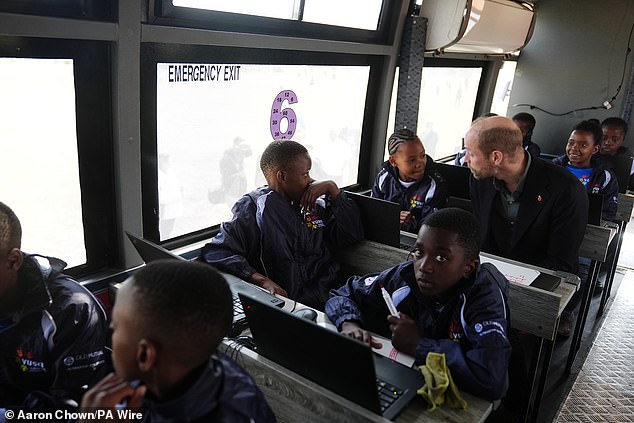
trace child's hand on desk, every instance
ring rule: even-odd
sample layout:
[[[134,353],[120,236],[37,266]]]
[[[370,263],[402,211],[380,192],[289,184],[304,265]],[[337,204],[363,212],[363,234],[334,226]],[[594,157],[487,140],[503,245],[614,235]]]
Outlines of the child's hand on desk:
[[[270,279],[264,275],[260,273],[256,272],[249,278],[251,282],[260,287],[266,290],[274,295],[276,294],[281,296],[288,297],[288,293],[280,286]]]
[[[326,194],[333,198],[339,195],[340,190],[334,181],[326,180],[327,181],[312,182],[306,189],[301,197],[300,204],[303,210],[312,211],[315,207],[315,203],[318,198],[323,195]]]
[[[403,226],[410,222],[410,221],[414,219],[414,217],[411,213],[410,211],[400,211],[400,225]]]
[[[414,356],[416,347],[421,338],[421,335],[417,326],[413,319],[403,313],[399,313],[400,317],[390,316],[387,317],[392,335],[392,345],[401,352]]]
[[[141,385],[135,388],[132,385],[113,373],[110,373],[84,394],[81,404],[81,409],[104,408],[112,408],[122,403],[126,402],[125,408],[134,409],[141,407],[144,396],[146,392],[146,385]]]
[[[288,293],[280,286],[274,282],[270,279],[267,278],[263,280],[262,281],[260,286],[268,291],[272,294],[275,295],[275,294],[280,295],[286,297],[288,297]]]
[[[345,335],[358,340],[364,343],[369,345],[374,348],[382,348],[382,344],[373,339],[371,335],[368,331],[364,330],[357,324],[353,322],[344,322],[341,327],[341,333]]]

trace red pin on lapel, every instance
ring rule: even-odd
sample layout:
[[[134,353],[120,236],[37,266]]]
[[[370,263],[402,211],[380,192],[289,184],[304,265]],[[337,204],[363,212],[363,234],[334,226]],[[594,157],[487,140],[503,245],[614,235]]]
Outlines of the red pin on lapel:
[[[541,195],[538,195],[537,200],[539,202],[543,201],[542,200],[542,199]]]

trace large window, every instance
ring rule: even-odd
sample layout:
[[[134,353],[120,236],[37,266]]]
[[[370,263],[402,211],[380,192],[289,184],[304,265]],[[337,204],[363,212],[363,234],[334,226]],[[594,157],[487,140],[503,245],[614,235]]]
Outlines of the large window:
[[[23,228],[23,249],[28,252],[37,252],[62,257],[72,266],[86,263],[78,160],[73,59],[0,58],[0,144],[2,151],[0,159],[0,200],[12,208],[20,218]]]
[[[264,0],[259,1],[245,0],[173,0],[173,6],[202,9],[284,19],[290,19],[316,23],[371,30],[376,30],[378,23],[382,4],[382,0],[283,0],[268,1]]]
[[[427,66],[423,68],[419,108],[418,112],[417,133],[423,142],[428,155],[435,159],[441,158],[458,152],[462,147],[462,139],[469,128],[473,119],[479,86],[483,71],[483,67],[452,67],[448,66],[438,67]],[[398,68],[394,84],[387,138],[394,129],[398,73]]]
[[[156,150],[158,182],[158,215],[160,239],[164,240],[213,226],[229,218],[231,206],[246,192],[266,183],[258,165],[261,153],[273,139],[291,139],[306,145],[313,161],[311,176],[316,179],[332,179],[341,187],[357,183],[361,136],[370,66],[294,65],[269,65],[210,63],[156,63]]]
[[[508,109],[511,91],[514,79],[517,62],[515,61],[505,61],[499,72],[494,93],[494,96],[491,107],[491,112],[495,113],[502,116],[506,116]]]
[[[59,257],[68,263],[71,275],[81,276],[115,264],[117,259],[115,220],[111,122],[112,107],[110,99],[107,43],[5,36],[0,38],[0,149],[0,200],[15,210],[23,225],[23,249],[27,252]]]

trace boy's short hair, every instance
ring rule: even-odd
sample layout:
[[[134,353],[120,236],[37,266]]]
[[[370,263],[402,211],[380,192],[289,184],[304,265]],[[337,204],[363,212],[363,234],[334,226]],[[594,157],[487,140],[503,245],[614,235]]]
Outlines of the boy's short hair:
[[[531,132],[534,130],[536,123],[534,116],[528,113],[524,112],[520,112],[513,116],[511,120],[517,120],[518,121],[527,123],[529,126],[529,131]]]
[[[296,157],[303,154],[308,154],[308,150],[301,144],[297,142],[289,140],[282,140],[280,141],[273,141],[268,145],[262,154],[260,161],[260,167],[265,176],[271,172],[278,168],[284,168]]]
[[[418,139],[418,136],[412,131],[408,129],[404,128],[396,131],[388,138],[388,151],[389,155],[393,155],[397,153],[399,146],[404,143]]]
[[[600,145],[603,135],[602,128],[596,123],[590,120],[585,120],[578,123],[573,129],[573,131],[580,131],[589,132],[592,134],[595,145]]]
[[[156,337],[176,352],[176,359],[186,364],[201,362],[215,351],[218,345],[230,330],[233,319],[232,294],[224,277],[208,264],[175,260],[159,260],[148,264],[135,272],[131,280],[135,296],[134,301],[141,326],[149,337]]]
[[[9,250],[15,248],[21,248],[21,239],[22,231],[20,221],[12,209],[0,201],[0,250],[5,249]]]
[[[476,217],[471,213],[465,210],[458,208],[451,207],[441,209],[427,216],[423,222],[424,226],[446,230],[457,234],[457,244],[464,249],[466,257],[470,260],[478,260],[480,249],[480,226]]]
[[[615,128],[620,129],[622,130],[624,134],[626,134],[628,129],[628,124],[623,119],[616,117],[609,117],[604,120],[601,124],[601,128],[607,127],[611,127]]]

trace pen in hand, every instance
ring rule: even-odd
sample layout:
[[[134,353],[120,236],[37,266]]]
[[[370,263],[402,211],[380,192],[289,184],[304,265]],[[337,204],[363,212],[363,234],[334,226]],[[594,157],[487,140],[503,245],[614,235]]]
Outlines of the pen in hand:
[[[386,304],[391,315],[398,318],[399,314],[389,294],[385,289],[386,288],[382,287],[381,288],[382,295]]]

